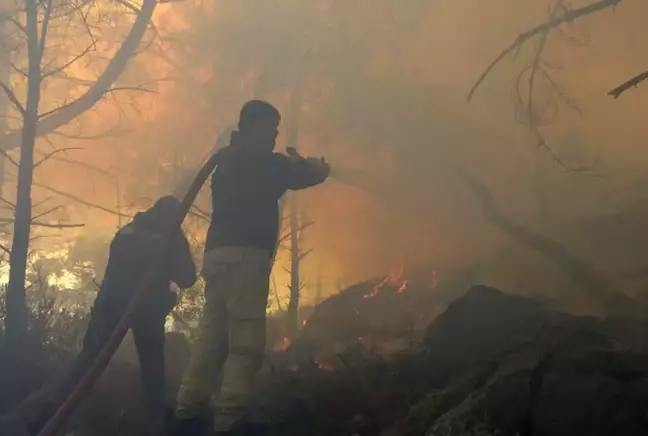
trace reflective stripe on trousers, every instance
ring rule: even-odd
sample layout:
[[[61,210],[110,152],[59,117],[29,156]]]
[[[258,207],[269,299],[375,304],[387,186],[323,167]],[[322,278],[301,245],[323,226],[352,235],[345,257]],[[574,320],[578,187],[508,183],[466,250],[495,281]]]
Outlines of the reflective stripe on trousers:
[[[194,417],[208,410],[213,394],[215,399],[214,412],[215,431],[228,430],[244,416],[253,385],[254,378],[261,367],[265,345],[266,313],[271,263],[269,254],[265,250],[243,247],[222,247],[205,253],[203,273],[206,282],[205,291],[205,305],[189,365],[181,384],[176,404],[176,415],[181,419]],[[215,392],[221,371],[222,378],[219,392]]]

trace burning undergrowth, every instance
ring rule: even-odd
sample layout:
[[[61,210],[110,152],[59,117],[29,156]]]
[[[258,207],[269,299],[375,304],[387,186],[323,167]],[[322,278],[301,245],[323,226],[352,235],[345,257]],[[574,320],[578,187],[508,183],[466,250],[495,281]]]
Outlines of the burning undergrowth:
[[[647,434],[648,422],[643,411],[648,405],[648,354],[620,350],[622,343],[610,336],[605,323],[594,318],[578,317],[552,310],[532,299],[503,293],[495,289],[477,286],[453,303],[427,327],[424,342],[388,356],[368,347],[362,342],[348,343],[323,363],[316,360],[270,368],[259,387],[255,410],[258,417],[273,424],[273,434],[304,435],[414,436],[419,435],[502,435],[569,436],[575,434],[629,436]],[[373,292],[378,282],[356,286],[336,298],[357,303],[383,299],[392,309],[397,296],[404,296],[397,281],[366,299],[367,291]],[[307,326],[326,325],[342,337],[344,329],[358,328],[358,323],[339,326],[324,320],[317,308]],[[306,345],[298,340],[285,351],[294,358]],[[325,313],[333,316],[335,311],[330,307]],[[381,307],[376,313],[385,315]]]
[[[530,298],[515,296],[482,286],[473,287],[464,295],[448,304],[451,286],[434,273],[408,273],[398,268],[384,279],[358,284],[317,306],[303,328],[302,335],[293,341],[278,339],[279,351],[270,351],[265,368],[260,375],[252,409],[254,418],[269,424],[268,436],[338,435],[342,436],[505,435],[566,436],[583,433],[592,436],[636,436],[648,434],[648,422],[644,412],[648,406],[648,354],[620,350],[621,343],[609,337],[604,321],[557,312]],[[77,434],[135,435],[135,425],[123,412],[136,409],[129,404],[136,381],[137,366],[108,371],[89,404],[106,404],[99,411],[80,410],[71,425],[85,430]],[[169,340],[166,354],[176,357],[187,352],[185,345]],[[401,338],[403,329],[416,332],[416,339],[408,336],[400,348],[379,347]],[[171,379],[172,387],[182,371],[178,367]]]
[[[334,353],[354,343],[359,343],[369,348],[389,352],[408,347],[414,342],[420,340],[422,333],[429,322],[442,311],[445,305],[444,299],[445,291],[440,291],[441,285],[436,270],[420,271],[407,271],[403,265],[399,265],[382,278],[357,284],[324,301],[315,307],[307,321],[303,323],[300,341],[316,348],[321,353]],[[285,342],[282,348],[287,348]]]

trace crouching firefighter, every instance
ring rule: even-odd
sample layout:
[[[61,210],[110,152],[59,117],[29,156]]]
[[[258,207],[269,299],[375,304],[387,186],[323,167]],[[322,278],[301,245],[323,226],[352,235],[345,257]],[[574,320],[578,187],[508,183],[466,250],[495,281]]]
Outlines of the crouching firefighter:
[[[169,195],[158,200],[152,208],[137,214],[131,222],[117,232],[110,245],[109,258],[104,277],[92,309],[82,349],[70,372],[58,389],[56,403],[60,402],[89,369],[114,331],[146,271],[162,249],[166,233],[172,225],[180,207],[178,200]],[[160,429],[164,429],[166,406],[165,360],[164,356],[165,322],[167,316],[177,303],[177,295],[168,288],[172,280],[179,288],[190,288],[196,281],[196,271],[187,239],[180,230],[164,266],[141,301],[130,328],[133,334],[139,359],[141,380],[147,412],[147,426],[152,434],[159,434]],[[30,427],[31,433],[39,431],[51,414]]]
[[[200,435],[205,431],[213,435],[255,434],[246,412],[254,378],[261,366],[266,336],[266,313],[271,266],[278,240],[279,222],[279,200],[286,191],[304,189],[323,183],[329,175],[329,165],[322,159],[300,157],[294,150],[288,156],[274,152],[280,119],[279,111],[268,103],[255,100],[245,104],[240,113],[238,129],[232,133],[229,145],[216,152],[217,166],[211,180],[213,211],[206,242],[202,274],[206,282],[204,310],[189,365],[181,384],[176,405],[175,434],[187,436]],[[210,415],[213,429],[206,429],[204,425]],[[220,376],[220,389],[216,388]],[[213,409],[210,400],[214,397]]]

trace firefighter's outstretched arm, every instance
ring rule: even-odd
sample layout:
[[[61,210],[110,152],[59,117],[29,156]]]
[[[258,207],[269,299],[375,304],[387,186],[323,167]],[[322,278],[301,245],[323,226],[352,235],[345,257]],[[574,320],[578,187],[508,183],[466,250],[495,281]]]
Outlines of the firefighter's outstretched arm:
[[[197,280],[196,269],[191,253],[189,244],[183,232],[181,230],[178,235],[174,248],[172,267],[172,275],[171,280],[179,287],[184,289],[192,287]]]
[[[305,158],[298,154],[294,148],[290,147],[287,150],[288,156],[285,161],[285,172],[283,173],[286,178],[286,185],[288,189],[293,190],[305,189],[322,183],[327,179],[330,173],[330,167],[324,158]]]

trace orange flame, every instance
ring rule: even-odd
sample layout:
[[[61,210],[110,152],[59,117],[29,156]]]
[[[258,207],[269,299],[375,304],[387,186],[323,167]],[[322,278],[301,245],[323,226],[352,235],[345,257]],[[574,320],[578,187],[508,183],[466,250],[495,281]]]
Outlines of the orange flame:
[[[333,371],[334,369],[334,368],[330,363],[326,362],[315,362],[317,363],[317,367],[321,370],[328,371]]]
[[[435,290],[438,284],[438,278],[437,271],[435,270],[432,271],[431,280],[431,288]]]
[[[292,343],[291,339],[287,336],[284,336],[281,342],[274,347],[275,352],[276,351],[283,351],[287,349],[291,344]]]
[[[376,296],[380,290],[382,288],[387,285],[397,287],[397,293],[403,293],[407,288],[407,280],[403,279],[404,273],[404,266],[402,262],[397,270],[391,270],[385,278],[375,286],[370,293],[364,295],[363,298],[372,298]]]

